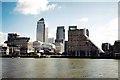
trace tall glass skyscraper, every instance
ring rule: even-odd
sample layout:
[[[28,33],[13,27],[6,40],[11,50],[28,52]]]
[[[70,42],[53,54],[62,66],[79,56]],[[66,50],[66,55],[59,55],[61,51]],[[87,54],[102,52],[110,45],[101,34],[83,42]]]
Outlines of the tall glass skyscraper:
[[[64,48],[65,36],[65,31],[64,26],[59,26],[57,27],[56,36],[55,44],[57,52],[58,53],[63,53],[64,52]]]
[[[64,26],[58,26],[57,29],[56,36],[56,40],[64,40],[65,38],[65,31]]]
[[[48,28],[49,27],[45,26],[44,18],[41,18],[37,23],[36,38],[37,41],[46,42],[47,44],[48,40]]]

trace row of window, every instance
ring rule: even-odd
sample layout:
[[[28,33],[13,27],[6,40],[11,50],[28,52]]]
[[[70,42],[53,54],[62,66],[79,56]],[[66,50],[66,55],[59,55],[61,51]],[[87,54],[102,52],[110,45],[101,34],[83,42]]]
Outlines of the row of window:
[[[86,39],[77,39],[72,38],[72,39],[67,40],[69,41],[86,41]]]
[[[100,52],[96,50],[91,50],[87,51],[83,50],[78,50],[80,51],[68,51],[68,53],[73,54],[79,53],[83,54],[88,53],[94,54]]]
[[[83,34],[70,34],[68,35],[69,37],[74,36],[79,36],[77,37],[82,36],[83,36]]]

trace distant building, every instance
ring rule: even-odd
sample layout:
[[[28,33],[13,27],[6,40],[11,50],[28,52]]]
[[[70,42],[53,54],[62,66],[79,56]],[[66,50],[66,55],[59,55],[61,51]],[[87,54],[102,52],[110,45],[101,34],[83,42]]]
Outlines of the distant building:
[[[64,44],[60,42],[55,42],[54,44],[56,47],[56,51],[57,55],[58,53],[62,54],[64,51]]]
[[[3,53],[3,49],[1,45],[0,47],[0,55],[1,57]]]
[[[54,38],[48,38],[48,43],[54,43],[55,42]]]
[[[0,45],[0,56],[3,56],[9,54],[8,51],[9,53],[8,48],[7,46],[6,46]]]
[[[64,50],[64,52],[68,53],[68,41],[65,41]]]
[[[109,52],[111,56],[115,56],[114,55],[113,49],[114,51],[114,45],[110,45],[110,51]]]
[[[41,52],[42,50],[42,53],[46,53],[44,54],[49,53],[55,53],[55,49],[56,49],[55,45],[50,43],[45,43],[38,41],[34,41],[33,44],[34,52],[37,53]]]
[[[73,56],[98,56],[99,52],[100,52],[100,50],[89,38],[89,33],[88,29],[83,28],[85,29],[77,29],[77,26],[69,26],[68,35],[68,55]]]
[[[15,33],[9,33],[8,36],[8,40],[4,42],[8,44],[7,45],[9,48],[9,53],[14,53],[18,52],[23,53],[27,53],[28,45],[28,43],[30,39],[29,37],[21,37]]]
[[[64,26],[58,26],[57,29],[56,34],[56,38],[55,42],[62,42],[62,44],[65,39],[65,31]]]
[[[113,51],[115,56],[120,55],[120,40],[116,40],[114,43],[114,46]]]
[[[40,52],[41,48],[42,50],[42,45],[43,43],[39,41],[34,41],[33,44],[34,52]]]
[[[108,51],[110,48],[111,44],[109,43],[102,43],[102,50],[104,51]]]
[[[43,43],[42,46],[42,50],[44,50],[44,53],[47,54],[55,54],[56,46],[54,44],[48,43]]]
[[[36,39],[37,41],[46,42],[47,44],[48,40],[48,28],[45,24],[44,18],[41,18],[37,23],[36,37]]]
[[[105,54],[110,56],[110,55],[114,54],[111,52],[113,52],[112,49],[112,45],[109,43],[102,43],[102,49],[105,53]]]
[[[26,52],[30,53],[34,52],[33,43],[34,42],[28,42],[28,51]]]
[[[55,44],[57,52],[58,53],[63,53],[64,52],[64,48],[65,38],[65,31],[64,26],[59,26],[57,27],[56,36]]]

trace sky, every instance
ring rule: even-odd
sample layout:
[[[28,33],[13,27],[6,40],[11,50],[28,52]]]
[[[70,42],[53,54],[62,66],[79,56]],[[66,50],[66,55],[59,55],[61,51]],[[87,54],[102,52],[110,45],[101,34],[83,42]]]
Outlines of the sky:
[[[68,40],[67,37],[68,39],[68,26],[77,25],[78,29],[85,28],[89,29],[89,33],[90,37],[89,38],[99,47],[100,47],[102,43],[108,42],[112,44],[114,44],[114,41],[118,39],[118,2],[108,2],[105,0],[106,2],[94,2],[94,0],[90,2],[82,2],[84,1],[78,2],[57,2],[44,0],[19,0],[15,2],[9,2],[7,1],[0,3],[0,6],[2,6],[2,14],[2,19],[0,19],[1,25],[2,23],[0,34],[0,38],[2,35],[2,40],[0,41],[2,44],[2,41],[6,40],[6,37],[7,33],[15,32],[16,33],[20,34],[20,36],[30,37],[32,41],[36,40],[36,32],[37,22],[40,18],[44,18],[47,23],[48,27],[48,37],[56,37],[56,32],[57,26],[65,26],[65,30],[66,34],[65,35],[65,39]]]

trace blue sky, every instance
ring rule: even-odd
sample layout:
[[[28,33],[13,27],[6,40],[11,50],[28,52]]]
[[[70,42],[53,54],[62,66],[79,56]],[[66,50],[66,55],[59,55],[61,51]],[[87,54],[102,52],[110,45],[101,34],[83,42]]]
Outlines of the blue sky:
[[[18,7],[17,8],[18,3],[16,2],[2,2],[2,32],[4,33],[15,32],[21,35],[22,36],[27,36],[31,38],[33,40],[35,40],[36,30],[36,24],[39,19],[43,17],[48,24],[48,26],[49,32],[48,37],[56,37],[56,32],[57,26],[61,25],[65,26],[66,32],[66,41],[67,39],[67,34],[68,26],[75,25],[77,25],[79,29],[80,28],[88,28],[90,33],[90,38],[94,43],[100,47],[101,43],[104,42],[110,42],[112,45],[114,41],[117,40],[118,33],[117,31],[118,25],[117,21],[118,15],[118,7],[117,2],[50,2],[47,4],[51,6],[48,7],[44,9],[46,10],[42,10],[39,12],[34,13],[27,11],[25,8],[23,11],[19,11],[21,10],[20,6]],[[35,7],[29,7],[31,8],[33,8],[37,9]],[[33,6],[35,5],[33,4],[32,4]],[[38,7],[40,7],[39,5]],[[31,9],[27,9],[29,10]],[[23,7],[22,8],[23,10]]]

